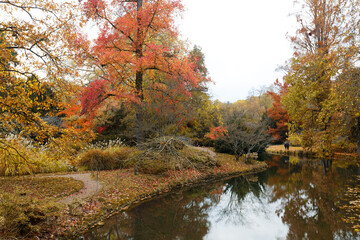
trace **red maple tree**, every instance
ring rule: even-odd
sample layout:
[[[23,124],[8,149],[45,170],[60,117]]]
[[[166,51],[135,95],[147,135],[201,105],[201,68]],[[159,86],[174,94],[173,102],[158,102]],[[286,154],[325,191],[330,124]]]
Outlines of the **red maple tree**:
[[[267,112],[268,117],[272,120],[272,124],[268,128],[268,132],[273,138],[273,142],[276,143],[284,142],[287,138],[288,128],[289,117],[287,111],[284,107],[281,102],[281,97],[287,93],[288,85],[285,81],[282,85],[277,78],[274,84],[276,90],[267,92],[271,97],[273,101],[272,108],[269,108]]]
[[[108,86],[110,91],[119,98],[125,99],[136,107],[137,137],[138,142],[142,142],[143,110],[145,103],[151,102],[152,97],[156,96],[155,100],[174,105],[179,101],[185,101],[190,98],[192,90],[198,88],[202,83],[210,81],[196,69],[196,64],[178,38],[178,33],[174,23],[175,17],[184,9],[180,0],[143,0],[131,1],[115,0],[111,2],[100,0],[87,0],[83,5],[86,15],[97,22],[100,30],[99,35],[92,50],[92,55],[96,65],[104,72],[102,78],[109,82]]]

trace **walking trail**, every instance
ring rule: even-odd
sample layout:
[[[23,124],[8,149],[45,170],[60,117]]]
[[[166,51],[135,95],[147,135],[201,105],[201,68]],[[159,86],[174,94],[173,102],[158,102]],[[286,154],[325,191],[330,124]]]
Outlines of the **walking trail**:
[[[91,177],[91,173],[78,173],[76,174],[59,175],[59,177],[68,177],[73,178],[73,179],[82,181],[84,183],[84,187],[78,192],[71,195],[59,201],[59,202],[64,203],[70,203],[74,198],[84,199],[95,194],[96,193],[102,188],[101,183],[95,180]]]

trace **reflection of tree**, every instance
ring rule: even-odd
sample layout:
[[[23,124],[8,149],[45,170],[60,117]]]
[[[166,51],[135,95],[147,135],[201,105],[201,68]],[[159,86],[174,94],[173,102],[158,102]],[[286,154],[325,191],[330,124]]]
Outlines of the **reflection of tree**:
[[[216,192],[212,195],[208,195],[209,190],[200,189],[198,190],[194,189],[185,193],[180,192],[161,199],[158,199],[141,205],[130,210],[126,213],[120,214],[111,219],[106,226],[91,233],[87,236],[90,239],[132,239],[136,240],[145,239],[202,239],[208,231],[210,225],[207,221],[208,215],[208,209],[211,205],[216,203],[218,198]]]
[[[126,212],[122,212],[122,213],[116,215],[107,221],[107,224],[105,225],[100,229],[95,229],[87,234],[85,238],[86,239],[92,239],[97,240],[104,239],[130,239],[133,234],[132,226],[133,220]]]
[[[266,202],[264,202],[264,197],[262,196],[264,189],[264,183],[259,175],[250,175],[231,179],[226,183],[224,191],[224,196],[229,196],[224,198],[227,202],[226,207],[220,210],[219,212],[217,221],[222,221],[231,222],[235,224],[241,224],[243,225],[248,223],[248,217],[246,213],[245,209],[249,207],[249,200],[251,205],[255,204],[263,206],[253,210],[260,214],[266,214]]]
[[[275,175],[269,178],[269,185],[273,188],[272,201],[280,199],[282,203],[278,213],[282,218],[283,222],[289,225],[288,239],[334,239],[336,235],[339,239],[350,239],[355,238],[350,230],[342,220],[343,213],[340,209],[340,202],[344,197],[344,185],[349,176],[343,170],[343,174],[332,167],[332,160],[317,160],[315,161],[304,161],[301,167],[301,171],[290,171],[297,166],[287,166],[289,170],[283,176]],[[278,168],[287,168],[283,165],[279,165]],[[284,179],[288,182],[284,185]]]
[[[180,192],[167,197],[146,203],[113,218],[111,223],[92,233],[85,239],[203,239],[210,229],[210,222],[214,212],[216,220],[237,225],[243,225],[254,224],[253,217],[274,219],[272,208],[278,207],[277,213],[289,228],[287,239],[356,239],[348,224],[342,221],[344,211],[339,207],[343,204],[345,187],[352,175],[357,175],[358,167],[351,168],[342,161],[319,160],[295,161],[279,157],[275,157],[268,161],[269,169],[256,175],[256,177],[249,176],[236,178],[226,181],[225,186],[221,183],[191,190],[184,193]]]

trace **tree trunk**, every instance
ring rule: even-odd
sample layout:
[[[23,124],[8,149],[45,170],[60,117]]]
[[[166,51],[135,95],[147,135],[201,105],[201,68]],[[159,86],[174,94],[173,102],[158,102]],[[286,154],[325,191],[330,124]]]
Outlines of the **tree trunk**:
[[[144,99],[143,92],[143,72],[140,65],[140,69],[137,70],[136,73],[135,85],[136,89],[136,94],[139,102],[137,103],[136,110],[136,140],[137,144],[141,144],[142,143],[144,138],[143,133],[143,119],[142,104]],[[141,31],[140,26],[141,20],[139,14],[138,14],[137,19],[138,25],[136,43],[136,58],[139,63],[143,55],[143,53],[141,41]],[[137,0],[137,11],[139,12],[142,6],[142,0]]]
[[[356,133],[355,134],[357,142],[357,147],[359,158],[360,156],[360,117],[357,117],[357,125],[355,129]]]
[[[142,143],[144,138],[143,129],[143,114],[142,110],[143,96],[142,82],[143,84],[143,74],[141,71],[137,71],[139,72],[136,72],[136,93],[139,101],[136,106],[136,140],[137,144],[141,144]]]

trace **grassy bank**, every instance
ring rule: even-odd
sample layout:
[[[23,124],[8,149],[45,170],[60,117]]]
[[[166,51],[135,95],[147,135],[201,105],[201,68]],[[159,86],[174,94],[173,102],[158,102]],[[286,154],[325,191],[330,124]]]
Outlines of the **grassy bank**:
[[[310,157],[315,155],[311,152],[305,150],[301,147],[290,146],[289,149],[290,150],[285,150],[284,145],[272,145],[267,148],[266,151],[270,153],[284,155],[291,155],[303,157]]]
[[[302,157],[316,157],[316,154],[312,152],[308,151],[307,151],[302,147],[300,147],[290,146],[289,150],[285,150],[284,146],[282,145],[272,145],[267,148],[266,151],[270,153],[284,155],[290,155]],[[335,152],[333,157],[331,158],[340,159],[351,159],[349,160],[357,159],[359,158],[357,154],[355,153],[349,153]]]
[[[76,235],[80,234],[89,228],[101,224],[104,219],[120,211],[125,210],[142,202],[178,189],[206,183],[243,174],[261,171],[267,168],[266,163],[254,161],[250,164],[246,164],[242,161],[236,162],[233,156],[225,154],[217,154],[218,166],[200,171],[192,169],[184,169],[180,171],[171,170],[159,175],[144,174],[140,173],[135,176],[133,168],[107,171],[102,171],[94,173],[94,178],[102,184],[102,189],[94,195],[85,199],[79,199],[75,197],[68,205],[58,201],[81,189],[81,182],[67,178],[52,178],[51,188],[47,182],[50,178],[36,177],[23,177],[25,183],[27,178],[31,178],[35,182],[41,179],[39,184],[29,185],[25,187],[29,193],[25,194],[26,198],[22,198],[22,191],[10,191],[9,188],[0,189],[1,194],[8,196],[9,202],[11,198],[20,198],[18,205],[23,206],[25,209],[17,209],[18,212],[26,213],[29,207],[41,218],[34,219],[30,213],[25,224],[32,220],[31,229],[27,228],[17,233],[24,235],[26,230],[25,238],[32,238],[49,239],[63,237],[71,239]],[[0,237],[2,240],[16,235],[15,232],[6,232],[2,231]],[[16,187],[24,182],[14,181],[18,178],[2,178],[8,183],[8,179],[13,179],[11,184]],[[69,182],[66,189],[60,188],[63,184],[57,179],[67,179]],[[35,198],[29,194],[34,192],[38,195]],[[18,228],[25,228],[22,224]],[[0,218],[0,226],[3,224]],[[45,189],[52,189],[48,191]]]

